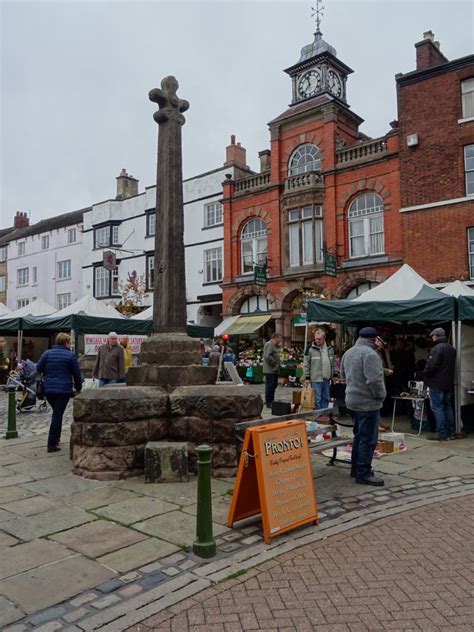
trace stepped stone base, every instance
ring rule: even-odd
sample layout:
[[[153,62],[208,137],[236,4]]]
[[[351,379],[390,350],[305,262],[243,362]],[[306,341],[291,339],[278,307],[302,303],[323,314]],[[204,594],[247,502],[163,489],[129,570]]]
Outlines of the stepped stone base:
[[[142,365],[130,368],[127,373],[126,378],[127,385],[159,385],[165,388],[169,391],[176,387],[191,384],[215,385],[217,370],[215,367],[207,367],[195,364],[190,366],[148,365]]]
[[[149,386],[106,387],[85,391],[73,400],[74,419],[71,429],[71,450],[74,474],[105,481],[143,475],[145,467],[145,445],[151,441],[178,441],[187,443],[189,472],[197,472],[196,446],[205,442],[213,447],[212,460],[212,471],[214,475],[227,476],[235,474],[238,462],[234,428],[236,423],[260,418],[263,403],[259,394],[249,387],[229,385],[213,385],[181,386],[168,393],[164,388]]]

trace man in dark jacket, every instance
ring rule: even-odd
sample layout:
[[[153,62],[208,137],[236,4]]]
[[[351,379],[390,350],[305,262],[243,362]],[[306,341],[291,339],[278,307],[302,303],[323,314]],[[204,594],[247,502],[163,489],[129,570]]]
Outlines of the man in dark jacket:
[[[378,425],[381,407],[386,396],[383,367],[381,359],[376,350],[375,340],[378,332],[372,327],[363,327],[359,333],[359,337],[354,346],[345,353],[341,361],[341,375],[346,382],[346,391],[345,396],[347,409],[351,410],[354,423],[354,436],[351,459],[352,463],[351,476],[355,477],[357,483],[375,486],[384,486],[384,479],[376,478],[373,474],[371,466],[373,455],[378,439]]]
[[[114,384],[125,381],[125,370],[124,355],[122,347],[118,343],[118,335],[114,332],[108,333],[107,343],[99,347],[95,364],[92,373],[92,377],[99,379],[99,388],[108,384]]]
[[[265,403],[267,408],[271,408],[274,399],[274,395],[278,384],[278,378],[280,366],[280,357],[278,348],[281,342],[281,335],[277,333],[274,333],[270,341],[265,344],[263,352],[263,372],[265,376]]]
[[[447,341],[444,329],[436,328],[429,334],[433,341],[433,345],[429,354],[424,371],[424,384],[429,387],[430,406],[436,421],[436,435],[426,437],[431,440],[445,441],[449,439],[455,439],[455,421],[451,403],[454,381],[456,357],[456,350]]]

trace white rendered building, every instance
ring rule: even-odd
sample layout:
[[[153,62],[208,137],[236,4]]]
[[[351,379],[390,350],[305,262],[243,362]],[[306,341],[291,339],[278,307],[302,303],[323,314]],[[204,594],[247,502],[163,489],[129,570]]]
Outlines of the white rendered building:
[[[118,304],[121,300],[124,289],[131,280],[138,279],[143,282],[145,293],[142,299],[142,305],[151,305],[154,274],[154,249],[156,186],[147,187],[144,193],[138,193],[138,181],[123,170],[117,179],[117,197],[94,205],[84,215],[83,244],[84,250],[83,291],[109,304]],[[228,173],[232,178],[251,173],[245,163],[246,151],[232,138],[226,153],[226,161],[223,166],[183,181],[185,255],[186,259],[187,313],[188,322],[212,326],[220,322],[222,309],[222,294],[220,286],[223,275],[223,244],[222,183]],[[117,267],[109,271],[103,266],[105,253],[114,253]]]
[[[82,270],[84,251],[82,243],[82,225],[84,209],[39,221],[33,225],[15,229],[8,234],[6,300],[9,308],[15,310],[29,304],[39,298],[59,310],[81,298],[83,293],[82,282]]]

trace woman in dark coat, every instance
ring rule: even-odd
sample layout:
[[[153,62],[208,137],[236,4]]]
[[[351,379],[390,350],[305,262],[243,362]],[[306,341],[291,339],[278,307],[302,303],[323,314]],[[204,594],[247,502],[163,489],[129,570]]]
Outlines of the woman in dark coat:
[[[70,398],[81,391],[82,385],[82,379],[78,362],[74,353],[70,350],[71,342],[70,336],[65,333],[59,333],[56,338],[56,343],[51,349],[44,352],[37,365],[37,372],[43,374],[44,390],[45,396],[53,411],[49,432],[47,452],[55,452],[61,449],[59,445],[61,434],[63,415]]]

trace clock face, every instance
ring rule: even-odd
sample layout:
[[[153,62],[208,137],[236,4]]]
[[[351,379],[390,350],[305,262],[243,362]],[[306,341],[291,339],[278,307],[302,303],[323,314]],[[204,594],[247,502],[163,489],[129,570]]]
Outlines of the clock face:
[[[333,70],[329,70],[328,75],[328,88],[334,95],[338,97],[342,97],[342,82],[338,74]]]
[[[313,69],[306,72],[299,78],[298,83],[298,92],[299,96],[304,97],[309,97],[316,93],[320,89],[321,85],[321,74],[319,69]]]

